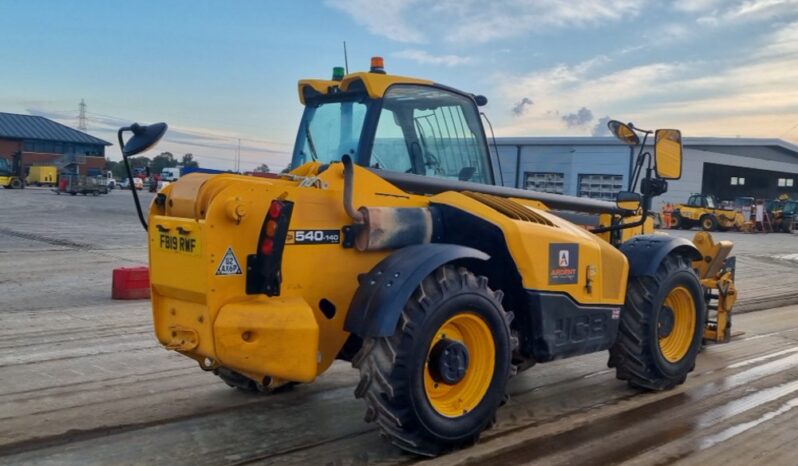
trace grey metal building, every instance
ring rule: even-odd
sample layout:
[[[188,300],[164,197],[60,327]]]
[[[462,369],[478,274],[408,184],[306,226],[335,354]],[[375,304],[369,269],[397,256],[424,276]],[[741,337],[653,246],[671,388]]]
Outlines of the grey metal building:
[[[633,163],[633,150],[611,137],[523,137],[523,138],[496,138],[504,185],[549,192],[612,200],[618,191],[627,190]],[[653,207],[657,208],[665,202],[678,203],[685,202],[691,193],[713,194],[721,200],[732,200],[738,196],[751,196],[757,198],[774,198],[783,193],[789,194],[794,198],[798,196],[798,147],[779,139],[739,138],[685,138],[683,171],[681,180],[669,182],[669,191],[658,199]]]

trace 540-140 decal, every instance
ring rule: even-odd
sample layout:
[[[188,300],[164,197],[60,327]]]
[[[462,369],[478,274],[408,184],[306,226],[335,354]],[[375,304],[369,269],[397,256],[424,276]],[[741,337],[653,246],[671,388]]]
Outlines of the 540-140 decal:
[[[341,234],[340,230],[289,230],[286,239],[286,245],[299,245],[322,244],[340,244]]]

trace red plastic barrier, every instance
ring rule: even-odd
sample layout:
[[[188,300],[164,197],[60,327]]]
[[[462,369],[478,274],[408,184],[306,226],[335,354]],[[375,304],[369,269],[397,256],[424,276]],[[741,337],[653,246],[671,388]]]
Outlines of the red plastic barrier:
[[[149,271],[147,266],[140,266],[142,267],[122,268],[113,269],[112,292],[112,298],[125,300],[136,299],[148,299],[150,296]]]

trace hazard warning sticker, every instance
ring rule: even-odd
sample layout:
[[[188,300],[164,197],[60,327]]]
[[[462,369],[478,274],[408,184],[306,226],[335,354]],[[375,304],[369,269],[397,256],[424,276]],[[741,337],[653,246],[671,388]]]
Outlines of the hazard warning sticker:
[[[549,284],[576,284],[578,280],[579,259],[578,254],[579,253],[578,244],[572,243],[552,243],[549,247]]]
[[[242,275],[242,270],[236,257],[231,247],[228,248],[217,268],[216,275],[223,276],[238,275]]]

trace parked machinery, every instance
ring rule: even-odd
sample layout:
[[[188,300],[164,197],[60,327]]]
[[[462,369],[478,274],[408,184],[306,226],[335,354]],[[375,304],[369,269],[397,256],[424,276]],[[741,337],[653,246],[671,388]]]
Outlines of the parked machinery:
[[[667,181],[681,176],[682,143],[679,130],[646,131],[612,120],[610,130],[625,143],[640,147],[634,178],[641,181],[641,193],[620,192],[616,203],[495,186],[496,159],[492,159],[478,109],[487,99],[421,79],[385,74],[381,59],[374,59],[370,71],[299,82],[299,97],[305,108],[297,136],[291,171],[275,179],[228,174],[189,174],[159,191],[146,216],[139,207],[140,220],[149,234],[153,316],[156,337],[167,348],[188,356],[230,385],[248,391],[271,391],[295,383],[310,383],[337,359],[350,360],[361,376],[354,394],[365,401],[367,421],[376,422],[386,437],[403,449],[430,456],[476,442],[505,398],[508,378],[539,363],[606,350],[618,377],[637,387],[661,391],[682,383],[693,367],[707,330],[707,292],[734,278],[725,272],[729,260],[713,247],[709,235],[698,243],[653,233],[648,214],[652,198],[667,191]],[[166,130],[166,124],[120,128],[119,138],[125,159],[154,145]],[[566,220],[572,211],[597,214],[598,223],[581,226]],[[645,151],[647,137],[654,135],[654,155]],[[707,262],[707,273],[697,274],[698,265]],[[716,332],[728,335],[718,319]],[[123,133],[134,134],[125,144]]]
[[[742,228],[745,222],[742,214],[734,209],[726,209],[720,208],[716,199],[712,195],[698,194],[693,194],[688,199],[687,204],[679,204],[675,207],[673,215],[673,228],[684,229],[690,229],[698,225],[703,231],[726,231],[732,229],[738,230]]]

